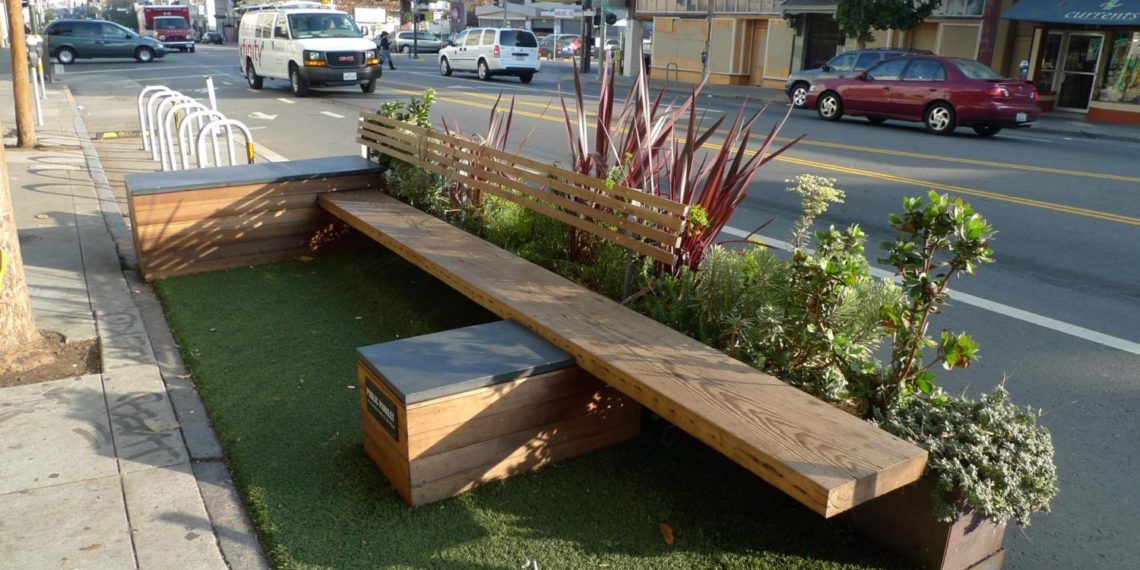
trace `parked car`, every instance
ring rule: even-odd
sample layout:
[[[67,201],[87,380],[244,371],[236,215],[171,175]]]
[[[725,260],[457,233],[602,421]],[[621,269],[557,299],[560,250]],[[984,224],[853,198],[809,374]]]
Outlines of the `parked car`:
[[[861,50],[851,50],[838,55],[819,68],[798,71],[790,74],[785,84],[785,91],[794,106],[798,108],[804,108],[806,96],[813,82],[829,79],[843,78],[860,73],[884,60],[911,54],[931,54],[930,50],[918,50],[907,48],[874,48]]]
[[[820,118],[835,122],[845,114],[864,116],[873,124],[879,124],[889,119],[924,122],[929,132],[942,135],[952,133],[958,125],[971,127],[979,136],[990,137],[1004,128],[1027,127],[1039,117],[1036,88],[1030,83],[1005,77],[980,62],[966,59],[920,55],[887,60],[856,76],[813,83],[806,99],[806,106],[817,109]]]
[[[476,72],[481,80],[488,80],[495,75],[511,75],[519,77],[521,83],[531,83],[534,74],[540,71],[539,49],[537,40],[533,33],[525,30],[490,28],[477,28],[464,31],[457,36],[454,45],[442,49],[439,55],[439,65],[442,76],[450,76],[455,71]]]
[[[49,57],[54,57],[62,64],[71,64],[77,59],[102,58],[134,58],[143,63],[147,63],[166,55],[166,50],[161,41],[143,36],[116,23],[99,20],[56,20],[47,25],[44,31]]]
[[[438,37],[432,34],[424,32],[401,31],[396,33],[395,46],[395,50],[401,53],[408,54],[412,52],[414,46],[418,53],[438,53],[445,43]]]
[[[539,57],[544,58],[551,59],[576,57],[581,55],[581,36],[574,34],[552,34],[543,37],[539,44]]]
[[[201,42],[207,44],[215,44],[220,45],[224,43],[224,38],[222,33],[217,31],[210,31],[206,32],[202,35]]]

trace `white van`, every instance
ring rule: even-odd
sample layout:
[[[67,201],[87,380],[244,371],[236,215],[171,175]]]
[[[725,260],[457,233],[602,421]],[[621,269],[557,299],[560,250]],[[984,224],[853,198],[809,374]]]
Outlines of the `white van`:
[[[251,89],[261,89],[264,79],[288,80],[295,96],[306,96],[313,85],[337,86],[357,84],[366,93],[374,93],[377,81],[382,75],[377,46],[374,41],[363,37],[355,22],[345,12],[322,9],[266,9],[245,13],[241,19],[238,36],[241,69]]]
[[[532,32],[524,30],[493,28],[477,28],[464,31],[457,36],[451,45],[442,49],[439,56],[439,64],[441,75],[450,76],[453,71],[468,71],[475,72],[481,80],[488,80],[495,75],[513,75],[518,77],[522,83],[530,83],[534,74],[540,71],[539,51],[537,39]]]

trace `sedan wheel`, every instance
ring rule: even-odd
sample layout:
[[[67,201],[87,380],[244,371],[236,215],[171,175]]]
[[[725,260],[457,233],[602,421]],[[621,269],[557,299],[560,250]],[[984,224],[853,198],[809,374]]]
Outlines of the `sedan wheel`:
[[[946,135],[952,133],[956,127],[954,110],[948,103],[938,103],[928,108],[925,118],[925,123],[928,131],[935,134],[942,135]]]
[[[142,47],[137,50],[135,54],[135,58],[142,63],[148,63],[154,60],[154,53],[151,49],[146,47]]]
[[[821,96],[817,105],[817,111],[820,118],[830,121],[837,121],[842,117],[843,111],[842,101],[836,93],[828,92]]]
[[[442,76],[452,76],[452,70],[447,59],[442,57],[440,60],[440,72]]]
[[[802,83],[796,83],[793,87],[791,94],[791,101],[793,106],[797,108],[805,108],[807,97],[809,90],[809,85]]]
[[[992,137],[1002,130],[1002,127],[992,125],[985,124],[981,125],[977,125],[973,126],[973,129],[977,135],[984,137]]]

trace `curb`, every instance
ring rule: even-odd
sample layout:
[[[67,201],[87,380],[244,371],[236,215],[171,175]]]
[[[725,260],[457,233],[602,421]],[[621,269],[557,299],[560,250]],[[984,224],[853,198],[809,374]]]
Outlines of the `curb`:
[[[137,266],[133,238],[111,189],[97,151],[92,143],[76,101],[66,85],[63,90],[73,113],[74,124],[97,197],[105,226],[113,241],[132,303],[142,318],[142,327],[150,344],[168,398],[179,424],[199,491],[223,559],[233,570],[266,570],[270,568],[247,511],[225,462],[223,451],[209,419],[208,413],[184,365],[177,345],[160,304],[151,287],[140,279],[134,270]],[[106,340],[101,336],[100,345]]]

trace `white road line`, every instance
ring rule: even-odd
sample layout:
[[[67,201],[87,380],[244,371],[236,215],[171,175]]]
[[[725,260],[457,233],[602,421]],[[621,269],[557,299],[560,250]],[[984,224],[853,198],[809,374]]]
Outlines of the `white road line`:
[[[958,291],[949,291],[953,300],[1005,316],[1098,344],[1140,356],[1140,344],[1030,312]],[[793,247],[787,242],[758,235],[752,236],[768,246],[790,252]],[[892,272],[872,267],[871,271],[874,276],[883,279],[896,279]],[[742,238],[748,236],[750,232],[726,226],[723,231],[727,234]]]
[[[335,113],[328,111],[321,111],[321,114],[334,118],[338,119],[342,119],[346,117],[345,116]]]
[[[286,103],[291,105],[295,103],[294,101],[286,98],[277,98],[276,100],[281,102]]]
[[[269,149],[262,145],[255,145],[255,153],[263,157],[271,162],[287,162],[289,159],[280,154]]]
[[[146,72],[155,71],[164,71],[174,69],[201,69],[201,66],[168,66],[161,65],[154,66],[127,68],[112,68],[87,71],[65,71],[62,75],[100,74],[112,72],[137,72],[142,71]]]

